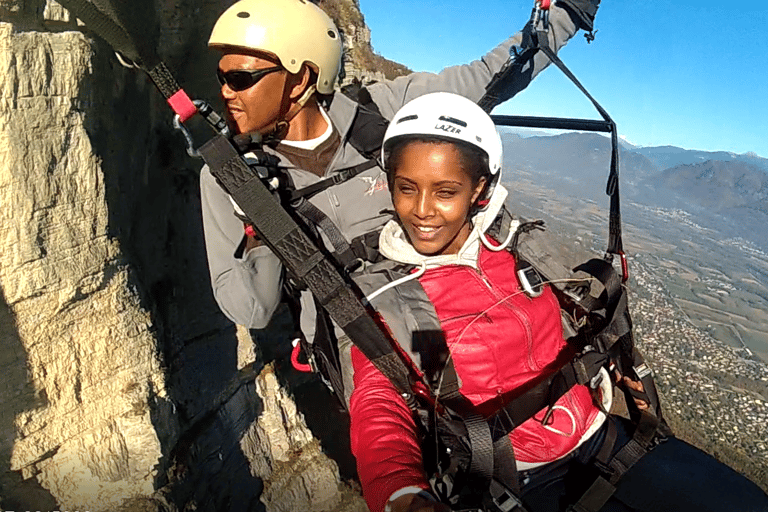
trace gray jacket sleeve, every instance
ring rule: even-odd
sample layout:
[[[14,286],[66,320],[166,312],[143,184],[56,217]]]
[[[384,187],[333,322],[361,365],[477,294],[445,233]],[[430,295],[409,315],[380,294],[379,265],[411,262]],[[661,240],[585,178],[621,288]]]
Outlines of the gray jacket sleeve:
[[[201,193],[202,215],[210,277],[215,299],[223,313],[234,322],[249,328],[264,328],[271,318],[281,299],[282,283],[282,264],[267,246],[256,247],[239,258],[234,255],[244,238],[243,223],[233,214],[233,206],[226,194],[217,183],[206,166],[201,173]]]
[[[425,94],[435,92],[454,92],[477,102],[484,94],[486,85],[508,60],[510,47],[522,43],[522,32],[518,32],[485,55],[480,59],[464,65],[448,67],[439,73],[418,72],[389,81],[382,82],[367,86],[372,98],[384,116],[390,119],[408,101]],[[550,12],[550,25],[548,35],[549,46],[556,52],[563,46],[578,32],[578,27],[568,12],[553,2]],[[522,70],[527,78],[520,86],[520,90],[524,89],[536,75],[549,65],[549,59],[540,51],[534,58],[533,69],[529,74],[527,69]]]

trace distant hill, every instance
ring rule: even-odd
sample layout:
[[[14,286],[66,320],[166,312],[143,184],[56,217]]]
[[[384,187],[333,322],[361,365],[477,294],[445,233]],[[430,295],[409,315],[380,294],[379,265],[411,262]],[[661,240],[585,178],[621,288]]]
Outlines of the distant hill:
[[[632,148],[620,144],[620,179],[622,200],[649,206],[683,210],[697,214],[700,222],[730,236],[740,236],[768,249],[768,232],[763,228],[768,221],[768,160],[755,155],[687,150],[671,146],[652,148]],[[525,176],[546,185],[558,195],[579,197],[605,204],[605,187],[610,165],[611,146],[609,138],[601,134],[575,132],[556,135],[522,137],[514,133],[503,133],[505,161],[504,179],[513,184],[516,176]]]
[[[605,187],[610,168],[611,154],[610,139],[602,135],[593,133],[568,133],[552,136],[535,136],[523,138],[512,134],[503,134],[505,171],[510,177],[514,172],[521,171],[552,176],[548,185],[569,194],[576,194],[598,200],[605,198]],[[620,173],[622,185],[631,188],[638,182],[659,172],[659,168],[644,156],[628,150],[620,145]]]
[[[709,160],[728,162],[732,161],[750,164],[768,171],[768,159],[760,157],[753,153],[738,154],[722,151],[717,151],[713,152],[696,150],[689,150],[673,146],[660,146],[656,147],[643,147],[634,149],[634,151],[646,157],[661,169],[665,169],[685,164],[699,164]]]
[[[728,161],[710,160],[697,164],[676,166],[662,171],[658,177],[658,181],[681,196],[709,209],[721,212],[733,208],[748,208],[768,213],[768,174],[761,168],[738,160]]]

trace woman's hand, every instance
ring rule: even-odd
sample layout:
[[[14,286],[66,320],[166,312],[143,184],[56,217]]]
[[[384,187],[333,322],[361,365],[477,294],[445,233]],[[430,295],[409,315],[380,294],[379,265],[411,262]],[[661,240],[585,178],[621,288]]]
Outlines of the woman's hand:
[[[447,505],[426,499],[414,493],[401,496],[394,500],[387,503],[385,512],[449,512],[452,510]]]
[[[630,378],[626,376],[623,376],[617,371],[615,375],[616,377],[616,381],[619,385],[624,386],[632,390],[637,391],[643,393],[645,392],[644,387],[641,381],[637,381]],[[639,410],[643,411],[647,411],[649,408],[649,403],[637,397],[633,396],[634,401]]]

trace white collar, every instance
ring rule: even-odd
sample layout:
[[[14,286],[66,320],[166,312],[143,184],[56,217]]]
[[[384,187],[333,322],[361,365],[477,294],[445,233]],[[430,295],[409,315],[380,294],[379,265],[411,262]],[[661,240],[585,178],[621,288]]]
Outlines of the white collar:
[[[297,148],[308,150],[313,150],[328,139],[329,139],[332,133],[333,127],[330,119],[324,108],[320,105],[318,105],[321,114],[327,123],[327,127],[323,134],[318,137],[312,139],[299,141],[285,140],[281,140],[280,143],[286,145]]]

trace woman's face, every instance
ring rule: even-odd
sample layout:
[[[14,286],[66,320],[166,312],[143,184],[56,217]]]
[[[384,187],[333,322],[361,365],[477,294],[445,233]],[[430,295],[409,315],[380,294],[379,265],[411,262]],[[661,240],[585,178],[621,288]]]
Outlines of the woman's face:
[[[479,196],[485,184],[485,179],[481,178],[479,184],[473,185],[471,178],[462,165],[462,154],[450,143],[413,141],[403,148],[394,170],[392,197],[395,210],[410,241],[417,252],[427,256],[457,253],[470,234],[469,210]]]

